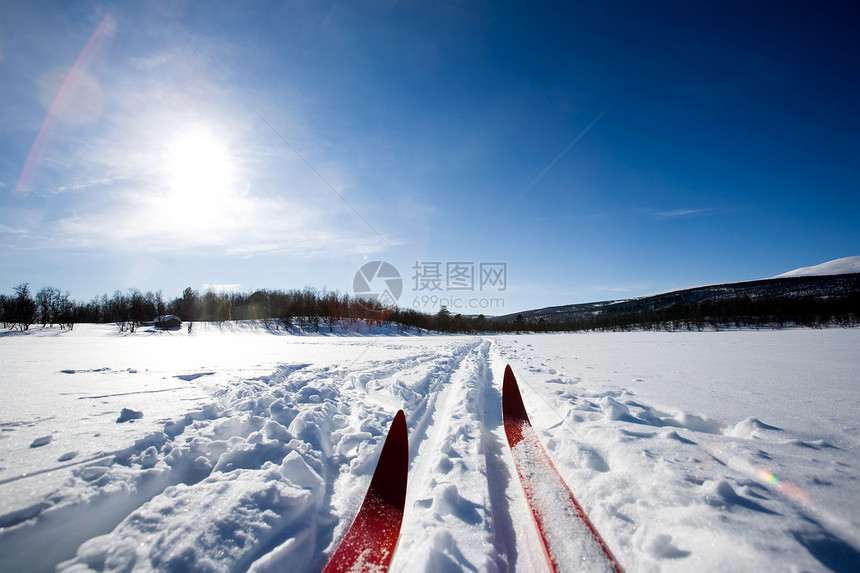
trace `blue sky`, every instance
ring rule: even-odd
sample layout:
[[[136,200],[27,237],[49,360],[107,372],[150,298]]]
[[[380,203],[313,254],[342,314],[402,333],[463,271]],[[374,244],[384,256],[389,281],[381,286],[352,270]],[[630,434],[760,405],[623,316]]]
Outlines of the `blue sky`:
[[[78,301],[133,287],[178,296],[184,288],[314,288],[352,292],[355,273],[366,261],[389,260],[404,277],[401,305],[436,310],[440,298],[460,312],[498,314],[545,306],[618,298],[692,285],[753,279],[860,253],[860,112],[859,14],[842,2],[813,7],[812,3],[568,2],[561,3],[453,2],[157,2],[147,3],[49,2],[4,3],[0,21],[0,292],[23,282],[69,290]],[[474,269],[474,289],[451,289],[447,274],[436,290],[418,287],[436,263],[439,269]],[[505,263],[506,282],[480,285],[480,263]]]

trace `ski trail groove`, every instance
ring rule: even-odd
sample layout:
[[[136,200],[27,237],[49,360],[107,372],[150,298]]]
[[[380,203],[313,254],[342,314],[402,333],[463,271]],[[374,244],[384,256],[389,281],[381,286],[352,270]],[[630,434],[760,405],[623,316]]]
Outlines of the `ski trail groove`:
[[[391,565],[391,571],[436,571],[443,570],[494,571],[507,570],[507,556],[492,532],[496,531],[493,508],[501,510],[488,489],[489,460],[484,435],[485,411],[496,406],[486,404],[487,386],[493,382],[488,367],[489,341],[483,339],[466,347],[467,351],[443,385],[441,380],[428,389],[435,391],[435,398],[428,399],[428,410],[423,413],[418,425],[429,428],[413,436],[411,446],[414,457],[410,472],[406,512],[397,551]],[[503,525],[502,531],[510,529]]]
[[[514,475],[506,462],[507,443],[503,439],[504,432],[499,385],[494,383],[492,361],[486,360],[479,368],[479,378],[483,383],[483,402],[481,442],[481,448],[485,458],[489,506],[495,533],[494,542],[498,554],[504,558],[504,566],[500,570],[514,571],[519,558],[517,547],[517,537],[512,517],[510,499],[507,493],[507,486],[512,483]]]
[[[416,446],[421,440],[422,428],[431,423],[439,395],[449,382],[452,374],[475,345],[474,341],[456,341],[437,353],[413,355],[363,367],[356,373],[343,373],[341,414],[349,416],[349,426],[360,430],[341,440],[332,470],[338,477],[329,481],[330,486],[324,506],[332,507],[331,516],[338,515],[338,520],[322,528],[323,532],[318,538],[318,544],[326,556],[336,548],[351,522],[365,493],[376,464],[384,434],[375,428],[387,428],[394,413],[401,408],[407,413],[410,439],[410,464],[415,458]],[[324,557],[315,564],[320,568],[326,563]],[[368,424],[368,420],[378,420],[373,424]]]

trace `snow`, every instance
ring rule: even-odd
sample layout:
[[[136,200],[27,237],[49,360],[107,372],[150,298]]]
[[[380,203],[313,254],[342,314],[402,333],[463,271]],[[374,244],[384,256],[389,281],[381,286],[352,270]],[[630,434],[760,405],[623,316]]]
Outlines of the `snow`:
[[[851,256],[830,261],[813,266],[796,269],[779,275],[776,278],[802,276],[822,276],[844,274],[860,273],[860,256]]]
[[[486,336],[399,335],[383,328],[357,333],[286,335],[250,323],[198,324],[192,332],[147,329],[121,334],[112,326],[90,325],[0,335],[0,571],[319,571],[344,535],[364,497],[388,426],[399,408],[406,412],[411,452],[406,512],[391,571],[543,571],[547,566],[502,427],[501,382],[505,364],[512,364],[537,437],[610,549],[628,571],[750,570],[852,571],[860,565],[860,351],[860,329],[660,333],[606,333]],[[576,561],[576,543],[565,544],[566,560]]]

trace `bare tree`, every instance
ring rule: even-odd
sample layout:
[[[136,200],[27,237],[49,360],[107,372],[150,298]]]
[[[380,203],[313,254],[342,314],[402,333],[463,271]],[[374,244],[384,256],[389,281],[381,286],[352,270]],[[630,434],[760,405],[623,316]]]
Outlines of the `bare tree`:
[[[158,289],[155,294],[155,299],[156,315],[159,316],[166,314],[166,305],[163,298],[162,290]]]
[[[130,305],[128,299],[121,291],[116,290],[112,298],[107,299],[107,295],[104,295],[104,301],[106,310],[105,314],[108,321],[115,323],[121,332],[126,330],[130,317]]]
[[[57,317],[60,295],[60,290],[53,287],[47,286],[41,289],[37,292],[35,300],[43,327],[49,324],[53,325]]]
[[[15,287],[15,292],[13,320],[20,330],[25,331],[34,323],[37,315],[37,305],[35,301],[32,297],[29,288],[29,283],[22,283]]]
[[[0,294],[0,320],[2,320],[4,328],[7,328],[9,323],[11,322],[12,305],[12,301],[4,294]]]
[[[130,290],[128,295],[129,303],[129,330],[133,333],[138,325],[139,326],[147,317],[146,302],[146,296],[139,290],[135,288]]]

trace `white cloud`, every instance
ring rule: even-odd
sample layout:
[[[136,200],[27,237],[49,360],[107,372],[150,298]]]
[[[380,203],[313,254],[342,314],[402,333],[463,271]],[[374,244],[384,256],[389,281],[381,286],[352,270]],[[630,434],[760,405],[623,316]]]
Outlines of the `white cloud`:
[[[288,199],[276,198],[244,197],[237,193],[212,200],[203,199],[198,205],[183,203],[184,211],[173,210],[169,193],[149,191],[125,194],[115,204],[103,209],[68,217],[59,221],[51,237],[43,237],[41,248],[60,247],[122,252],[187,254],[220,253],[239,256],[250,256],[279,253],[297,255],[330,256],[365,252],[373,246],[376,238],[355,224],[334,229],[325,212],[313,206]]]
[[[24,235],[28,234],[28,230],[3,224],[0,224],[0,233],[6,233],[16,235]]]
[[[368,225],[349,208],[358,200],[350,168],[328,158],[294,119],[283,120],[311,151],[304,156],[341,195],[353,190],[348,206],[244,104],[255,96],[216,79],[215,67],[195,45],[195,50],[178,48],[139,57],[102,78],[103,89],[112,103],[97,127],[84,136],[74,131],[56,134],[64,140],[49,150],[49,169],[39,174],[41,191],[30,196],[31,203],[45,208],[32,246],[41,249],[73,249],[115,253],[225,254],[244,257],[278,253],[294,255],[327,256],[374,253],[386,246]]]
[[[709,208],[700,208],[698,209],[680,209],[665,211],[661,211],[656,213],[657,216],[666,218],[681,217],[703,214],[713,210]]]
[[[607,291],[617,293],[625,293],[633,291],[634,287],[627,286],[621,287],[601,286],[597,286],[597,290]]]
[[[210,284],[202,284],[201,287],[203,291],[214,292],[218,293],[237,292],[239,291],[242,285],[240,284]]]

